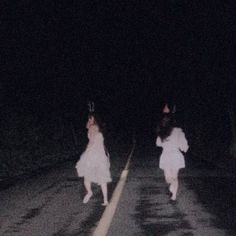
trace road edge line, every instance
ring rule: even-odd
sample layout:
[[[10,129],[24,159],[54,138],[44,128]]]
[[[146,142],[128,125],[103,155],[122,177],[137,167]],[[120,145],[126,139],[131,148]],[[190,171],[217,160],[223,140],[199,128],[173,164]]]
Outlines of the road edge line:
[[[129,170],[128,170],[131,158],[133,154],[135,147],[135,142],[134,142],[126,164],[125,167],[122,172],[118,183],[112,195],[110,202],[106,208],[97,226],[92,235],[93,236],[106,236],[110,226],[117,207],[121,194],[127,178]]]

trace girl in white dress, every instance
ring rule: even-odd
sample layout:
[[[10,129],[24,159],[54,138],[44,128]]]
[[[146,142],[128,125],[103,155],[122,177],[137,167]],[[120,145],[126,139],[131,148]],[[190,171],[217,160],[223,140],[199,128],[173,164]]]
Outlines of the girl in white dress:
[[[104,139],[102,132],[101,132],[94,116],[95,115],[90,115],[86,127],[88,130],[88,137],[89,141],[85,151],[82,154],[79,160],[76,164],[77,173],[79,177],[84,177],[84,185],[86,189],[87,193],[83,199],[83,203],[87,203],[89,201],[93,194],[91,187],[92,182],[97,184],[101,186],[103,197],[103,204],[105,207],[108,203],[107,190],[107,183],[112,181],[111,180],[110,167],[110,163],[109,158],[105,152]]]
[[[169,184],[169,189],[172,195],[170,199],[175,201],[178,189],[178,173],[180,169],[185,167],[185,162],[184,157],[182,152],[186,152],[189,148],[188,143],[185,137],[185,135],[181,128],[174,127],[174,123],[173,118],[171,114],[165,114],[163,118],[160,126],[158,131],[158,135],[156,141],[156,145],[163,148],[159,164],[160,169],[164,170],[165,181]]]

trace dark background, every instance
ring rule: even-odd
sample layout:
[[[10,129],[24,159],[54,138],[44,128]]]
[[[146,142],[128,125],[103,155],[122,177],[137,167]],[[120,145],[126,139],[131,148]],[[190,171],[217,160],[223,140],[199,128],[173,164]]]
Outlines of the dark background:
[[[98,1],[24,1],[1,1],[0,27],[1,31],[1,70],[0,95],[1,117],[1,153],[4,168],[20,155],[21,163],[25,159],[39,160],[42,156],[68,152],[73,149],[77,150],[79,144],[84,142],[84,126],[87,116],[87,102],[92,100],[111,133],[121,132],[131,134],[133,130],[142,136],[150,134],[155,137],[155,128],[165,102],[176,105],[179,124],[185,129],[194,153],[212,159],[220,156],[226,158],[232,141],[232,130],[229,113],[235,112],[235,73],[234,64],[235,24],[233,18],[235,11],[234,1]]]

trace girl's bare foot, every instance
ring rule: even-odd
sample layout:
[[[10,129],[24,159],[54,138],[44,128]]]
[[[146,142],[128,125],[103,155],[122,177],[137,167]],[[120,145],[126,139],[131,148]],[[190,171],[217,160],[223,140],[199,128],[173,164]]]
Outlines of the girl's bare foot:
[[[172,194],[171,200],[174,201],[176,200],[176,194]]]
[[[102,202],[102,206],[107,206],[108,204],[108,202],[104,202],[103,204]]]
[[[85,204],[89,201],[93,194],[94,193],[90,192],[86,194],[83,200],[84,205]]]

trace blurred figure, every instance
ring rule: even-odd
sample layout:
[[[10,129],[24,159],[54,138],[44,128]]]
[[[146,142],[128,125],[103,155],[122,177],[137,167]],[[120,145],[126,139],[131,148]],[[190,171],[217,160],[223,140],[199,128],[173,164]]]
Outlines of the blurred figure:
[[[86,127],[88,130],[88,137],[89,141],[87,145],[86,149],[82,154],[79,161],[76,163],[76,167],[77,171],[79,177],[84,177],[84,185],[86,189],[87,193],[83,199],[83,203],[87,203],[89,201],[93,194],[91,187],[92,182],[97,184],[101,186],[103,197],[103,204],[105,207],[108,203],[107,182],[111,182],[110,165],[110,161],[108,156],[105,151],[104,139],[99,123],[98,125],[98,120],[95,116],[95,114],[90,114],[87,122]]]
[[[165,104],[164,109],[163,107],[163,112],[164,114],[169,113],[170,113],[170,110],[168,104]]]
[[[173,118],[173,115],[169,113],[164,113],[163,117],[157,130],[157,134],[156,145],[163,148],[162,153],[160,157],[159,167],[164,171],[165,180],[169,186],[169,191],[172,193],[171,200],[175,201],[176,199],[178,188],[178,173],[180,169],[185,167],[185,162],[184,157],[182,152],[186,152],[189,148],[188,143],[185,137],[185,135],[181,128],[175,127],[175,122]]]
[[[86,124],[86,128],[89,129],[93,124],[94,126],[95,120],[94,116],[91,112],[88,117],[88,120]]]
[[[172,114],[176,113],[176,105],[174,104],[171,105],[167,103],[164,105],[163,111],[162,109],[163,114],[172,113]]]

